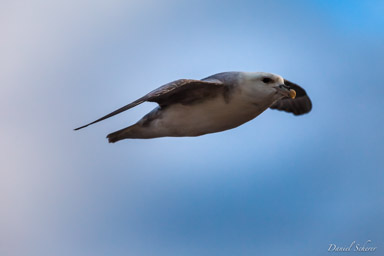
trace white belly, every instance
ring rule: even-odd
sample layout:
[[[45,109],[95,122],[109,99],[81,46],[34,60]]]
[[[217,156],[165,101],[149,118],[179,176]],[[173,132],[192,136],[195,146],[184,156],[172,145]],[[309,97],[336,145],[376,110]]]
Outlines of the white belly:
[[[230,129],[238,126],[254,118],[263,112],[270,105],[266,104],[256,104],[244,101],[240,98],[234,98],[228,103],[221,97],[194,105],[186,105],[178,104],[172,105],[162,111],[164,111],[162,117],[154,121],[150,126],[164,136],[196,136]]]

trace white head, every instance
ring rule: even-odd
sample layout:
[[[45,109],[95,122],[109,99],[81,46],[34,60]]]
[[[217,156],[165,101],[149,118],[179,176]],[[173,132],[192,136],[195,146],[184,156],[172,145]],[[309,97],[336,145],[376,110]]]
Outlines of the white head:
[[[243,76],[243,83],[242,90],[249,96],[253,98],[270,98],[274,101],[280,99],[284,97],[290,97],[290,87],[284,84],[284,80],[281,76],[274,74],[262,72],[245,72]]]

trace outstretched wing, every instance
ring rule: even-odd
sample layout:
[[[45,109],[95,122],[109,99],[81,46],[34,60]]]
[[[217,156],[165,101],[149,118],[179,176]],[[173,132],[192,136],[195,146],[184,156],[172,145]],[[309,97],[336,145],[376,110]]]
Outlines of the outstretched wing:
[[[127,105],[112,112],[107,115],[96,120],[90,123],[73,130],[78,130],[86,127],[90,125],[101,121],[134,107],[146,101],[152,102],[156,102],[162,107],[172,104],[177,103],[187,104],[207,99],[207,98],[216,96],[218,92],[222,91],[225,87],[223,83],[218,80],[206,81],[186,79],[180,79],[164,85],[158,88],[144,96]]]
[[[285,79],[284,83],[296,91],[296,98],[294,99],[288,98],[284,98],[274,103],[270,108],[293,113],[295,115],[301,115],[310,112],[312,108],[312,103],[305,90],[296,84],[291,82]]]

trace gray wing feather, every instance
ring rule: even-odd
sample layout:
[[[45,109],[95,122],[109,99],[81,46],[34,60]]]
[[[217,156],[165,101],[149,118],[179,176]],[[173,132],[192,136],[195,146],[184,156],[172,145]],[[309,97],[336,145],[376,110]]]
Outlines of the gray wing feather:
[[[166,106],[171,104],[180,102],[183,103],[188,103],[193,101],[200,100],[207,95],[207,93],[213,94],[219,89],[224,87],[224,84],[218,80],[214,81],[206,81],[186,79],[180,79],[164,85],[152,91],[146,95],[138,99],[133,102],[114,111],[90,123],[73,130],[78,130],[111,117],[136,106],[146,101],[153,102],[157,102],[161,106]]]
[[[284,98],[274,103],[270,108],[288,112],[292,113],[295,115],[301,115],[310,112],[312,108],[312,103],[305,90],[298,85],[287,80],[284,80],[285,84],[296,91],[296,98],[294,99],[288,98]]]

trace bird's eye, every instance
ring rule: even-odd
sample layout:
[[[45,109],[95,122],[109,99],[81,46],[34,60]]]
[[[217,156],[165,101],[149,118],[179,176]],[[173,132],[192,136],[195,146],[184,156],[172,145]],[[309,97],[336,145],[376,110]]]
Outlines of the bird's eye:
[[[267,84],[272,83],[273,83],[273,80],[270,78],[266,77],[262,79],[263,82]]]

